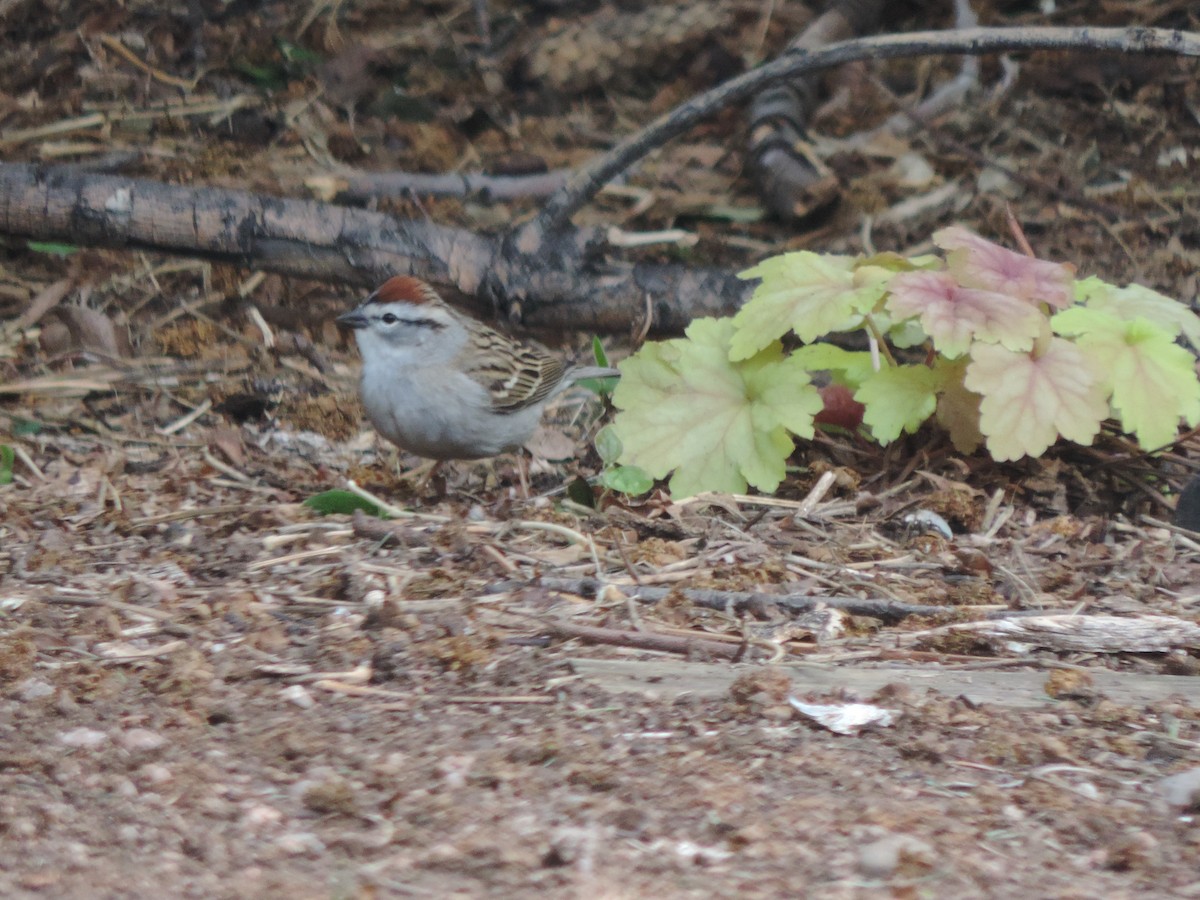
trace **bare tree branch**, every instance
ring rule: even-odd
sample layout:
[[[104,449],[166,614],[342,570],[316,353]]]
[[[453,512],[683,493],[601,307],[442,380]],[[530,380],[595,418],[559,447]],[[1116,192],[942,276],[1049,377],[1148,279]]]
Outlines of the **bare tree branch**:
[[[730,80],[676,107],[578,171],[561,191],[547,202],[539,214],[519,231],[515,243],[525,247],[539,244],[543,236],[565,226],[571,216],[592,198],[604,184],[645,155],[721,109],[746,99],[766,87],[804,74],[863,59],[887,59],[938,54],[962,54],[975,55],[1023,50],[1091,50],[1200,56],[1200,34],[1168,29],[1134,28],[1104,28],[1024,27],[1020,28],[980,28],[871,37],[840,42],[818,50],[798,48],[769,63]]]
[[[309,201],[275,198],[219,188],[190,188],[145,180],[18,164],[0,164],[0,233],[29,239],[188,255],[300,277],[369,287],[397,273],[412,274],[455,290],[487,316],[495,312],[481,286],[499,251],[499,240],[457,228],[401,219],[384,214]],[[527,310],[515,310],[526,324],[536,328],[622,332],[641,325],[649,316],[654,333],[678,333],[696,316],[730,314],[749,295],[749,286],[724,270],[673,265],[584,265],[581,258],[593,232],[570,230],[558,237],[562,266],[538,266],[523,282],[539,302]]]

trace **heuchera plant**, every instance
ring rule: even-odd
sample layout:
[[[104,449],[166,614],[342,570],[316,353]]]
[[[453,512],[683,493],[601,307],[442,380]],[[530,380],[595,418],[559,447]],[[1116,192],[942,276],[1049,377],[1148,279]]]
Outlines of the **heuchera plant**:
[[[1143,286],[1115,287],[1096,278],[1075,279],[1074,267],[1017,254],[955,225],[933,235],[941,254],[909,259],[888,253],[865,258],[796,252],[768,259],[740,275],[761,280],[752,297],[732,319],[696,319],[680,339],[649,343],[620,365],[622,377],[612,396],[619,413],[602,435],[605,459],[619,463],[606,471],[605,484],[624,491],[670,475],[671,494],[682,497],[702,491],[776,490],[797,437],[810,438],[833,402],[845,408],[847,391],[863,406],[861,428],[885,445],[935,417],[961,453],[984,447],[997,461],[1039,456],[1060,437],[1089,445],[1109,417],[1148,451],[1173,441],[1181,420],[1192,426],[1200,420],[1200,389],[1193,353],[1175,341],[1180,335],[1200,349],[1200,319],[1185,305]],[[871,351],[847,351],[819,339],[864,328],[871,338]],[[834,384],[820,392],[809,376],[827,370]],[[790,331],[802,345],[788,353],[779,340]],[[920,362],[900,363],[894,351],[901,348]]]

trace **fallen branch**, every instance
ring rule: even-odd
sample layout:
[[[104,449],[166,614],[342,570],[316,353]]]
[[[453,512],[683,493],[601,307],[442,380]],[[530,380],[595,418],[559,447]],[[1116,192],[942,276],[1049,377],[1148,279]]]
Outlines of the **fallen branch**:
[[[693,655],[700,654],[713,658],[734,659],[745,651],[741,644],[729,644],[687,637],[577,625],[567,623],[542,621],[542,629],[555,637],[566,639],[578,639],[587,642],[626,647],[637,649]]]
[[[0,164],[0,233],[29,239],[196,256],[302,278],[319,279],[369,287],[400,271],[437,284],[453,286],[483,316],[496,312],[481,284],[500,250],[499,239],[425,221],[406,221],[384,214],[310,201],[277,198],[218,188],[195,188],[25,164]],[[749,295],[750,287],[727,271],[669,265],[612,265],[599,272],[583,265],[581,243],[597,236],[591,232],[567,230],[555,244],[574,260],[558,268],[540,265],[522,275],[522,284],[540,301],[519,316],[529,327],[624,332],[650,318],[655,333],[679,332],[696,316],[732,314]]]
[[[773,594],[761,592],[726,591],[710,589],[673,588],[620,584],[615,586],[626,595],[650,606],[673,594],[681,595],[694,605],[717,610],[729,609],[740,614],[773,606],[793,614],[825,608],[838,609],[853,615],[870,616],[891,625],[912,616],[937,617],[961,614],[963,607],[916,605],[881,599],[866,599],[804,594]],[[490,585],[484,589],[484,593],[496,593],[535,586],[582,596],[594,596],[609,584],[592,578],[566,579],[544,577],[532,582],[508,581]],[[1029,614],[1022,611],[999,610],[989,613],[989,618],[1018,617]]]
[[[1122,617],[1098,615],[1043,615],[1014,621],[977,622],[957,624],[922,632],[902,635],[903,643],[924,642],[937,637],[969,635],[987,643],[998,652],[1023,653],[1039,648],[1062,652],[1116,653],[1164,653],[1174,649],[1200,650],[1200,625],[1177,617],[1153,615]]]

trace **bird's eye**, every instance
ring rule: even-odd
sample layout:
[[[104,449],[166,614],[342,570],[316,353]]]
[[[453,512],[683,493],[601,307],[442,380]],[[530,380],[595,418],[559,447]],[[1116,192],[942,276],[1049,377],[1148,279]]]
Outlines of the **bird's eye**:
[[[394,314],[389,312],[384,314],[381,318],[382,322],[387,325],[392,325],[398,322],[399,318]]]

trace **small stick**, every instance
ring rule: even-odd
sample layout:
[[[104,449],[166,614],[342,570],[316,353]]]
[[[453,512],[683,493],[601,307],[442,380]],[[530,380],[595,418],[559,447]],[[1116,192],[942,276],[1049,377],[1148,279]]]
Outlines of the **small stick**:
[[[588,642],[627,647],[646,650],[686,654],[697,652],[724,659],[732,659],[741,648],[713,641],[642,632],[633,632],[621,630],[543,621],[541,626],[554,636],[566,639],[578,639]]]

